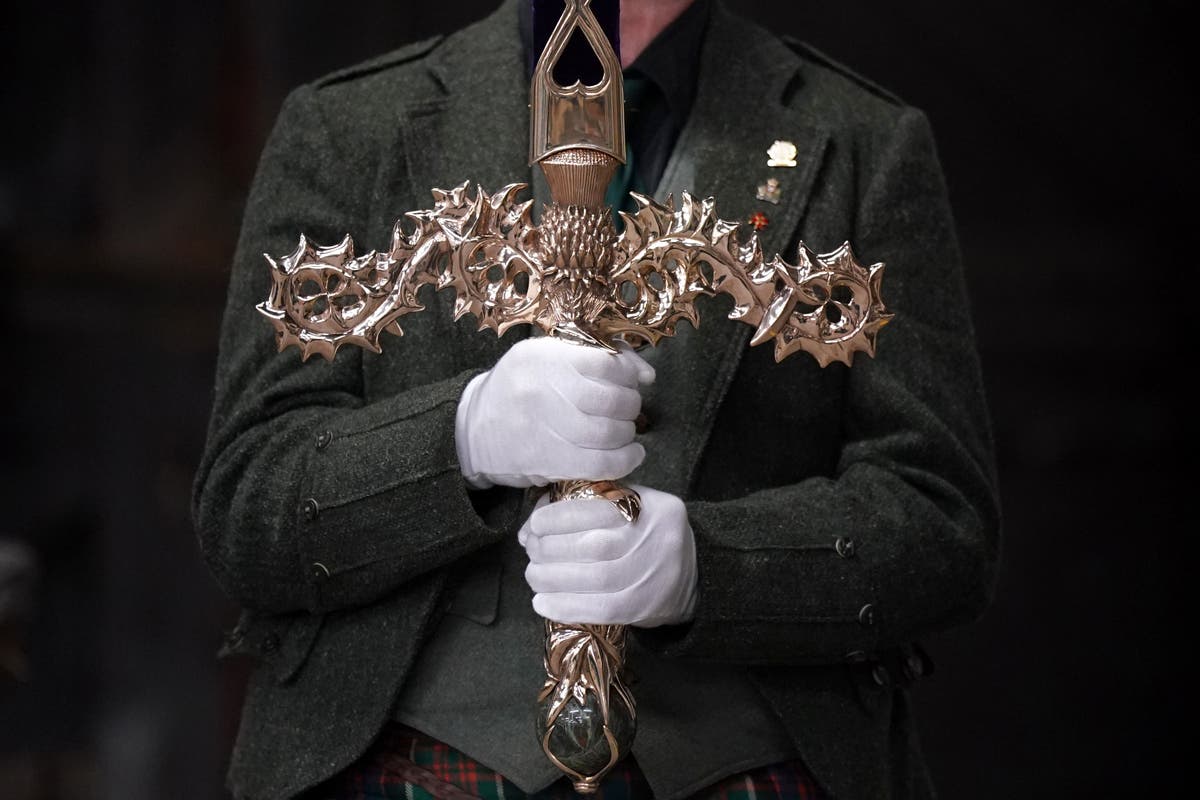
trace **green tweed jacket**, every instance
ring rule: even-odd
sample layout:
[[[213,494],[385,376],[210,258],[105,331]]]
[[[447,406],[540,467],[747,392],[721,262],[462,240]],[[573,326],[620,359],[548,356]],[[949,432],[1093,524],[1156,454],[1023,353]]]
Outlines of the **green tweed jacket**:
[[[701,300],[701,323],[660,344],[657,385],[645,401],[647,459],[631,479],[684,497],[697,541],[700,581],[695,620],[685,625],[636,632],[640,644],[677,660],[682,681],[690,658],[744,663],[818,780],[837,798],[909,798],[933,795],[917,742],[906,685],[926,668],[911,647],[926,635],[974,620],[989,604],[998,565],[999,515],[990,429],[950,206],[926,116],[798,42],[783,40],[717,6],[702,53],[696,102],[658,189],[716,197],[721,217],[742,220],[758,209],[769,216],[763,249],[793,254],[798,241],[825,252],[850,239],[865,262],[885,261],[884,298],[898,316],[880,335],[877,357],[822,369],[803,354],[776,365],[770,346],[748,348],[749,326],[725,318],[732,305],[724,297]],[[523,334],[477,334],[473,319],[452,322],[451,296],[425,288],[426,311],[403,317],[404,338],[387,338],[381,355],[343,350],[334,361],[301,363],[296,349],[277,353],[271,327],[254,309],[269,294],[269,270],[261,255],[290,253],[302,232],[317,243],[336,243],[348,231],[367,247],[385,247],[397,216],[432,204],[430,190],[470,180],[490,189],[530,179],[526,74],[512,0],[491,16],[451,36],[427,40],[299,88],[288,97],[260,161],[230,277],[207,445],[196,477],[193,511],[202,551],[219,585],[247,611],[225,648],[257,658],[227,779],[237,798],[291,798],[354,762],[382,728],[423,640],[444,611],[448,578],[460,558],[514,535],[529,505],[518,490],[468,491],[455,458],[454,423],[459,392]],[[796,168],[780,172],[783,199],[776,206],[755,199],[755,187],[768,176],[765,151],[776,138],[793,141],[799,149]]]

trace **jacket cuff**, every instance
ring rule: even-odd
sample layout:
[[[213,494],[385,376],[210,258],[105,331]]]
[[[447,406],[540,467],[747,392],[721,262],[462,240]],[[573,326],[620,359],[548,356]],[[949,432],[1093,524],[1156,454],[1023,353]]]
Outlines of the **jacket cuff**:
[[[689,623],[635,631],[640,644],[662,656],[696,658],[748,664],[826,664],[855,659],[861,652],[873,652],[878,646],[875,588],[869,563],[860,558],[855,543],[846,537],[817,534],[791,545],[740,548],[717,540],[709,532],[730,524],[720,503],[689,503],[689,514],[696,536],[698,580],[694,618]]]
[[[301,565],[310,583],[311,609],[316,611],[374,600],[402,581],[459,558],[466,553],[499,540],[517,514],[516,503],[508,514],[489,514],[490,526],[479,514],[461,470],[455,444],[455,417],[463,389],[481,370],[472,370],[447,380],[424,386],[334,419],[325,430],[314,431],[296,518],[301,535]]]

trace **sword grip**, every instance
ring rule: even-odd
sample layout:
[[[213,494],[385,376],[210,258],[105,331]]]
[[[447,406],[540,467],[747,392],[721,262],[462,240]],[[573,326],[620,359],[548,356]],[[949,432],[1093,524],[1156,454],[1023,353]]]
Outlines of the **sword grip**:
[[[545,666],[547,679],[537,701],[536,732],[546,757],[571,779],[577,792],[588,795],[597,791],[601,779],[630,751],[636,732],[636,705],[623,679],[626,626],[576,624],[545,620]],[[568,481],[551,484],[550,501],[587,498],[608,499],[629,522],[636,521],[642,504],[636,491],[615,481]]]

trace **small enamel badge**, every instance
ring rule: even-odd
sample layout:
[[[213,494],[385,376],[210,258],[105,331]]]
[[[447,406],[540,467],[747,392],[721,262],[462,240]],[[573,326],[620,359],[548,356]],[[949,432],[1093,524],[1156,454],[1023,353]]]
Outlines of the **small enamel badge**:
[[[761,212],[753,212],[748,219],[749,224],[757,231],[766,228],[769,224],[769,220],[767,216]]]
[[[780,181],[776,178],[772,177],[767,179],[766,183],[758,185],[756,199],[774,204],[779,204],[781,197],[781,186]]]
[[[797,148],[791,141],[781,140],[776,140],[768,150],[767,153],[769,157],[767,164],[770,167],[796,167],[797,163],[795,159],[797,154]]]

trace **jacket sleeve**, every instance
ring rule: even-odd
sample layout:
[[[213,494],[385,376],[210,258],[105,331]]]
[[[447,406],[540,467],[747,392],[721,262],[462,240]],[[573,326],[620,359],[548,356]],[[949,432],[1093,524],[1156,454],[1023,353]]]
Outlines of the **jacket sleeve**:
[[[193,487],[193,518],[205,559],[222,589],[244,607],[258,612],[324,611],[369,603],[413,577],[499,539],[504,525],[486,525],[476,506],[487,498],[470,493],[461,475],[454,443],[454,420],[460,391],[479,370],[471,370],[370,403],[364,400],[361,350],[345,347],[331,363],[318,358],[303,364],[296,348],[278,353],[272,327],[254,308],[269,294],[270,270],[261,253],[288,253],[303,232],[318,243],[340,241],[346,230],[365,220],[370,176],[355,186],[353,162],[361,153],[340,154],[323,121],[314,88],[304,87],[289,95],[265,147],[249,197],[233,265],[220,337],[213,403],[207,439]]]
[[[698,551],[699,587],[696,617],[686,625],[639,631],[639,641],[664,654],[749,663],[829,663],[882,650],[976,618],[990,602],[996,577],[1000,526],[990,427],[952,217],[931,131],[923,113],[910,107],[900,113],[895,127],[862,163],[874,165],[860,190],[853,245],[862,258],[887,262],[882,294],[897,318],[880,333],[876,358],[857,357],[847,374],[841,455],[835,473],[725,501],[687,503]]]

